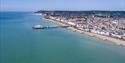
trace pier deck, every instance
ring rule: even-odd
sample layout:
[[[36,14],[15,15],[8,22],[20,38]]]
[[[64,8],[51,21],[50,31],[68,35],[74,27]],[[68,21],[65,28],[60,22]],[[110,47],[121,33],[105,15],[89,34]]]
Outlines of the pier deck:
[[[36,29],[50,29],[61,28],[74,27],[72,26],[44,26],[41,28],[33,28]]]
[[[72,27],[70,26],[46,26],[48,27],[43,27],[44,29],[48,29],[59,28],[63,28]]]

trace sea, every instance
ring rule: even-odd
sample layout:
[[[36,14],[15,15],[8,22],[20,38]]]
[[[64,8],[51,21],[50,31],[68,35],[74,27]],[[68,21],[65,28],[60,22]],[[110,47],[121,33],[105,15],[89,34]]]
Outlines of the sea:
[[[0,12],[0,63],[125,63],[125,47],[121,46],[119,46],[108,41],[104,41],[100,39],[86,35],[71,31],[64,28],[47,29],[35,30],[31,28],[35,25],[50,26],[58,26],[58,25],[43,19],[42,20],[42,16],[36,15],[32,12]]]

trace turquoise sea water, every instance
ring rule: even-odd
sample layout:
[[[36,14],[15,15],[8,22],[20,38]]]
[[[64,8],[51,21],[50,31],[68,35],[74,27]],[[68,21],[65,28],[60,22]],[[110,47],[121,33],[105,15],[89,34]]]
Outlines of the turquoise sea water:
[[[56,26],[56,25],[45,20],[41,19],[41,17],[39,16],[33,15],[33,13],[27,12],[0,12],[0,63],[125,63],[125,47],[118,46],[113,44],[109,42],[103,41],[86,35],[82,35],[78,33],[74,32],[61,28],[55,29],[37,30],[33,30],[32,27],[33,25],[40,24],[44,26]]]

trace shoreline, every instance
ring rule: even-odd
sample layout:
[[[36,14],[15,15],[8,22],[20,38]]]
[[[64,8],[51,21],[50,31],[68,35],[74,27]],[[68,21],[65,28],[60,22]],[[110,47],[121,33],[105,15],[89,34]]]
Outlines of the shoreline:
[[[101,35],[94,33],[86,32],[73,27],[69,27],[65,29],[67,29],[75,32],[79,32],[77,33],[88,35],[92,37],[96,37],[97,38],[105,41],[109,41],[117,45],[124,46],[125,48],[125,41],[123,40],[117,39],[112,37]],[[43,17],[42,18],[53,23],[57,24],[58,25],[64,26],[68,25],[63,22],[60,22],[55,20],[49,19],[47,19]]]

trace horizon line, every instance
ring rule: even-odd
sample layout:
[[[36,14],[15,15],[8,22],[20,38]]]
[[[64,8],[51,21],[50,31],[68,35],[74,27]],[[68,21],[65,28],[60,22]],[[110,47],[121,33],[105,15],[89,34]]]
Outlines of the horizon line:
[[[24,11],[22,10],[23,11],[19,10],[21,11],[15,10],[0,10],[0,12],[31,12],[44,11],[124,11],[125,13],[125,10],[50,10],[46,9],[48,10],[33,10],[29,11],[31,10]]]

